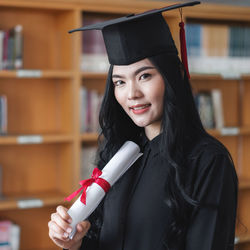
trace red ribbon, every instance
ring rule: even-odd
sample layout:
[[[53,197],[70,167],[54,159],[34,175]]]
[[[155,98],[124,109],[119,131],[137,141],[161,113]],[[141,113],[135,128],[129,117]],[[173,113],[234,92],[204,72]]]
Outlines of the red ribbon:
[[[99,185],[104,191],[106,193],[107,193],[111,186],[110,185],[105,179],[99,177],[102,173],[102,171],[97,168],[96,167],[93,171],[90,179],[82,180],[79,183],[82,187],[77,190],[63,200],[71,201],[69,200],[73,199],[76,196],[83,190],[81,197],[81,202],[86,205],[86,191],[89,186],[93,183],[95,183]]]
[[[182,62],[186,70],[187,76],[189,80],[190,78],[190,76],[188,66],[187,52],[186,45],[185,31],[184,27],[184,23],[182,20],[179,24],[180,28],[180,36],[181,50],[181,54]]]

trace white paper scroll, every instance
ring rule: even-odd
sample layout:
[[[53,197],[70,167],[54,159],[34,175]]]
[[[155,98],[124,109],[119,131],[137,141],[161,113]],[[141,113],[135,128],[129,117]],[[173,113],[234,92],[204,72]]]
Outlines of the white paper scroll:
[[[126,141],[116,154],[115,154],[102,170],[102,174],[98,177],[105,179],[112,186],[130,167],[142,154],[138,145],[131,141]],[[80,222],[88,218],[89,215],[94,211],[101,201],[105,195],[104,191],[98,184],[94,183],[88,187],[86,194],[86,206],[80,200],[81,195],[69,209],[68,212],[72,219],[71,227],[72,225],[73,230],[68,238],[72,239],[76,231],[76,225]]]

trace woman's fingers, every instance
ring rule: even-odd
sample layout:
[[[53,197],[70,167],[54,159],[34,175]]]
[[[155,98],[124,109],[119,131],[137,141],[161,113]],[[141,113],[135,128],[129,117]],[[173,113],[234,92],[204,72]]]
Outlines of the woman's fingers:
[[[64,240],[68,238],[68,233],[62,228],[54,221],[50,221],[48,224],[49,227],[49,231],[50,235],[54,237],[54,238],[58,238],[59,239]]]
[[[75,235],[73,239],[73,240],[77,241],[82,239],[85,236],[89,229],[91,224],[90,223],[89,221],[85,221],[78,223],[76,227],[77,230]]]
[[[59,228],[57,230],[58,232],[63,233],[65,232],[70,233],[72,231],[72,227],[70,226],[69,222],[64,220],[59,213],[55,213],[51,215],[51,221],[55,223],[56,223],[56,224]]]
[[[62,206],[58,206],[55,213],[51,214],[51,219],[48,224],[49,230],[49,236],[56,245],[62,248],[70,248],[74,247],[75,248],[81,245],[82,238],[83,238],[89,229],[90,227],[90,222],[86,221],[81,222],[77,224],[76,233],[71,241],[69,238],[69,236],[72,231],[72,226],[71,228],[70,224],[72,221],[71,217],[67,214],[68,209]]]
[[[62,206],[58,206],[56,209],[57,213],[61,216],[61,218],[69,223],[71,223],[72,220],[69,214],[67,213],[68,209]]]

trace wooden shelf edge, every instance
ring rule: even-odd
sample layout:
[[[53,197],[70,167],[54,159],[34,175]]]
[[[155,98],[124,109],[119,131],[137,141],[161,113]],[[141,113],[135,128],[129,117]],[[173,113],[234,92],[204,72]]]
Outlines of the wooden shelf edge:
[[[242,80],[250,81],[250,74],[245,74],[243,75],[242,76]]]
[[[81,141],[84,142],[97,142],[98,138],[98,133],[82,133],[81,136]]]
[[[246,243],[249,243],[250,241],[250,235],[249,234],[245,234],[243,235],[236,235],[235,240],[235,245]]]
[[[0,70],[0,78],[17,78],[15,79],[25,78],[25,79],[29,78],[33,79],[37,78],[41,79],[52,78],[58,78],[63,79],[72,78],[74,74],[72,71],[64,70],[28,70],[24,69],[22,70]]]
[[[218,137],[227,136],[233,136],[246,135],[250,135],[250,127],[226,127],[221,130],[219,129],[207,129],[207,131],[210,135]]]
[[[241,190],[245,190],[250,189],[250,179],[243,178],[239,177],[239,189]]]
[[[36,135],[29,135],[7,136],[0,136],[0,145],[12,145],[31,144],[36,144],[55,143],[71,142],[73,141],[73,137],[74,136],[65,134],[53,135],[43,135],[38,134]]]
[[[190,79],[191,81],[194,80],[205,80],[203,79],[210,80],[223,80],[222,76],[219,74],[207,74],[203,73],[205,74],[199,73],[191,73]]]
[[[56,206],[56,205],[65,203],[64,198],[67,195],[57,192],[51,192],[53,193],[48,192],[47,194],[45,193],[36,195],[30,195],[10,197],[0,200],[0,211],[9,210],[22,209],[39,208],[52,206]]]

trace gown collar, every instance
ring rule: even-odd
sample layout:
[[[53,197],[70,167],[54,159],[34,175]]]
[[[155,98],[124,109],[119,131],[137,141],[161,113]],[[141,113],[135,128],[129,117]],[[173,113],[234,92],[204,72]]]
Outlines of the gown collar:
[[[143,132],[141,136],[141,149],[143,152],[150,149],[151,153],[154,155],[159,154],[161,149],[162,141],[163,134],[161,133],[155,137],[151,140],[149,140],[145,134],[145,132]]]

